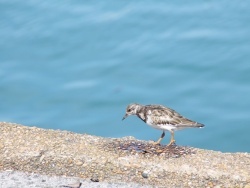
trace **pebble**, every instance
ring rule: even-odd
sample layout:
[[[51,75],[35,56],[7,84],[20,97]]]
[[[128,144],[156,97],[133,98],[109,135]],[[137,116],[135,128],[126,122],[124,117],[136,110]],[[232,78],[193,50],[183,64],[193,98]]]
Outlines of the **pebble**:
[[[149,177],[148,172],[144,171],[143,173],[142,171],[142,177],[144,178],[148,178]]]
[[[77,160],[75,164],[78,166],[81,166],[83,163],[84,162],[78,161]]]
[[[99,182],[99,179],[96,177],[94,177],[90,179],[92,182]]]

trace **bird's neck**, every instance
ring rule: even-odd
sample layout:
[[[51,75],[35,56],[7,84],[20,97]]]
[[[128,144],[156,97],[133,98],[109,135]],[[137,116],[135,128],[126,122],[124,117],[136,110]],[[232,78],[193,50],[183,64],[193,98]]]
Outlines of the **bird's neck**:
[[[146,123],[147,119],[146,113],[145,106],[139,106],[141,107],[137,109],[137,114],[136,114],[140,119]]]

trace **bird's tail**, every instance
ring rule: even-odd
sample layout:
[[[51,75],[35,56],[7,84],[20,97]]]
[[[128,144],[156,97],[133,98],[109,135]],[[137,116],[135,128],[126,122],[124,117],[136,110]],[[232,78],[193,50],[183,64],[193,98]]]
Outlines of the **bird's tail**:
[[[196,125],[195,123],[194,127],[201,128],[205,126],[206,125],[196,122]]]

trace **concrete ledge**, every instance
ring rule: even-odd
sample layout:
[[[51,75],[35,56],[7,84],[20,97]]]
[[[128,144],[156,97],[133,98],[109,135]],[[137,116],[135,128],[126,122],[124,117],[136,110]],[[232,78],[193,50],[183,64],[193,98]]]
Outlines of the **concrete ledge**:
[[[118,139],[98,137],[84,134],[78,134],[66,131],[54,130],[47,130],[34,127],[29,127],[17,124],[0,122],[0,171],[12,170],[49,175],[77,177],[94,181],[114,183],[121,182],[126,183],[130,182],[138,184],[142,186],[146,185],[154,187],[246,187],[250,187],[250,153],[225,153],[208,150],[177,146],[165,147],[167,146],[154,146],[150,142],[140,141],[130,137]]]

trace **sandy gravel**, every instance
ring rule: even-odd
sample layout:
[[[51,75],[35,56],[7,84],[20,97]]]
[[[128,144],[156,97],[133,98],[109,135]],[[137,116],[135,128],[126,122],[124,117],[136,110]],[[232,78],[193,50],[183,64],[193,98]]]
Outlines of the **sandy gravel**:
[[[119,139],[105,138],[82,134],[78,134],[66,131],[41,129],[36,127],[31,127],[15,124],[2,122],[0,125],[0,160],[1,182],[19,182],[12,179],[11,177],[31,178],[33,182],[37,182],[34,178],[39,179],[38,183],[45,178],[49,178],[39,187],[54,187],[58,186],[58,180],[53,180],[53,178],[59,178],[63,185],[71,182],[70,177],[75,178],[84,183],[89,183],[94,186],[118,186],[120,187],[124,185],[129,186],[131,182],[134,187],[148,186],[159,187],[241,187],[250,188],[250,153],[224,153],[187,147],[177,146],[173,145],[169,147],[163,146],[156,146],[149,142],[142,141],[129,137]],[[53,185],[48,182],[57,182]],[[7,172],[11,178],[7,178]],[[23,171],[27,176],[23,175]]]

